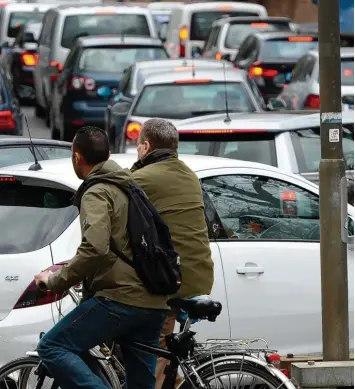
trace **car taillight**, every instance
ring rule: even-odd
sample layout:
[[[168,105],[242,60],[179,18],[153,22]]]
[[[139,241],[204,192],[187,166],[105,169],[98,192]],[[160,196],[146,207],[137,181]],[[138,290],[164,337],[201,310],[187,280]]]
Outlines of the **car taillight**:
[[[60,63],[56,61],[51,61],[49,65],[52,69],[53,68],[54,73],[50,74],[50,77],[51,81],[57,81],[63,68],[63,65]]]
[[[74,76],[70,78],[69,77],[68,86],[68,90],[83,90],[92,91],[96,89],[96,84],[94,79],[85,77],[78,76]]]
[[[15,129],[15,122],[13,114],[14,113],[8,110],[6,111],[0,111],[0,129],[2,130],[6,130]]]
[[[38,61],[38,54],[28,53],[22,53],[21,56],[21,62],[26,66],[36,66]]]
[[[136,122],[129,122],[126,127],[126,135],[128,139],[133,140],[137,140],[139,136],[139,134],[142,128],[142,126],[140,123]]]
[[[260,66],[251,66],[249,70],[249,76],[250,78],[263,76],[261,77],[271,78],[275,77],[278,73],[278,71],[274,69],[267,69],[263,68]]]
[[[223,55],[221,52],[217,52],[215,57],[217,61],[218,60],[221,60]]]
[[[187,26],[182,26],[179,31],[179,53],[181,58],[184,58],[186,55],[186,41],[188,38],[189,34],[189,30]]]
[[[61,299],[66,296],[69,292],[59,293],[61,294],[56,294],[48,290],[44,295],[43,292],[40,295],[34,280],[33,280],[26,289],[19,299],[15,305],[13,309],[19,309],[49,304],[53,303]],[[53,265],[46,269],[54,272],[58,270],[62,265]]]
[[[312,95],[308,95],[306,99],[305,106],[306,108],[315,109],[320,109],[320,99],[319,95],[315,95],[311,94]]]

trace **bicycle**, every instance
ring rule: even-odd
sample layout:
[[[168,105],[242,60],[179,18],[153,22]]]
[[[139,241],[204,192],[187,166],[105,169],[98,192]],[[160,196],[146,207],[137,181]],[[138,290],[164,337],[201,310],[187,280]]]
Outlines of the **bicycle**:
[[[179,332],[166,336],[167,350],[138,343],[131,344],[131,346],[171,361],[165,372],[166,377],[162,389],[174,389],[178,368],[183,373],[184,379],[177,388],[182,389],[218,389],[228,381],[231,387],[238,389],[262,389],[266,388],[275,389],[297,389],[298,385],[293,380],[286,377],[277,367],[276,351],[268,348],[266,342],[264,347],[252,348],[250,345],[263,339],[241,340],[212,340],[202,343],[197,343],[194,338],[195,332],[189,330],[193,320],[207,320],[213,323],[220,313],[222,308],[220,303],[210,300],[172,299],[167,303],[171,308],[184,310],[189,316]],[[7,364],[0,369],[0,389],[40,389],[44,388],[61,389],[40,360],[36,351],[28,351],[26,357],[20,358]],[[83,358],[94,373],[101,377],[104,383],[112,389],[120,389],[124,388],[124,367],[113,343],[111,350],[105,345],[89,350]],[[72,287],[68,293],[78,305],[80,300]],[[35,379],[31,385],[31,378]]]

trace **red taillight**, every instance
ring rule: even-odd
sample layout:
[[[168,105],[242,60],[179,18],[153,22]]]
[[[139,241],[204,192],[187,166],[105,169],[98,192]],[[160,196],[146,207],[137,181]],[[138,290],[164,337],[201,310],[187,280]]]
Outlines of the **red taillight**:
[[[275,77],[278,73],[278,71],[274,69],[267,69],[263,68],[260,66],[251,66],[249,70],[249,77],[251,78],[256,77],[260,77],[260,76],[264,77],[269,78]]]
[[[315,109],[320,109],[320,96],[318,95],[308,95],[306,100],[305,105],[306,108]]]
[[[63,69],[63,65],[60,63],[56,61],[51,61],[49,65],[51,66],[49,67],[53,67],[55,68],[59,71],[61,71]]]
[[[12,112],[8,110],[9,111],[0,111],[0,129],[3,130],[10,130],[15,129],[15,121]]]
[[[128,139],[133,140],[137,140],[139,136],[139,134],[142,128],[142,126],[140,123],[136,122],[129,122],[126,127],[126,135]]]
[[[68,84],[68,90],[77,90],[75,91],[81,90],[92,91],[96,89],[96,84],[94,79],[85,77],[78,76],[74,76],[69,79]]]
[[[30,284],[21,296],[15,305],[13,309],[18,309],[31,307],[54,303],[66,296],[69,293],[67,292],[56,294],[48,290],[46,294],[39,295],[38,290],[34,280]],[[58,270],[62,265],[54,265],[46,269],[54,272]]]
[[[21,62],[26,66],[36,66],[38,61],[38,54],[28,53],[22,53],[21,56]]]
[[[15,177],[11,176],[0,176],[0,182],[15,182],[17,181]]]
[[[179,31],[179,54],[181,58],[184,58],[186,55],[186,40],[188,39],[189,35],[189,30],[187,26],[182,26]]]

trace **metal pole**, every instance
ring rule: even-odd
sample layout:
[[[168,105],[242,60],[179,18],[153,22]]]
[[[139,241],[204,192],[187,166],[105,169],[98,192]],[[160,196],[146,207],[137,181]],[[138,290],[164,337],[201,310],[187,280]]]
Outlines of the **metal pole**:
[[[346,210],[347,206],[345,167],[342,148],[341,97],[340,39],[339,0],[319,0],[318,11],[319,45],[321,123],[320,197],[320,243],[321,265],[322,315],[323,337],[323,357],[325,361],[340,360],[349,360],[348,296],[347,267],[347,252],[346,248],[347,232]]]

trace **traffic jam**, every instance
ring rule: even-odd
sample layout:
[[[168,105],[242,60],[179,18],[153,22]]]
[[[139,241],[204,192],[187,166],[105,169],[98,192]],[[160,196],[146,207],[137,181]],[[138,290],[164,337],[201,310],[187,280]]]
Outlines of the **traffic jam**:
[[[47,331],[75,306],[69,294],[37,296],[33,275],[42,269],[57,270],[57,263],[73,258],[81,241],[79,214],[71,199],[81,183],[73,172],[71,145],[77,131],[84,126],[95,126],[104,129],[109,139],[112,160],[129,169],[137,160],[137,140],[144,123],[152,117],[170,120],[179,132],[178,156],[196,173],[203,189],[206,222],[208,226],[215,278],[211,297],[224,307],[216,325],[205,322],[197,323],[198,340],[263,338],[282,355],[318,354],[322,351],[319,187],[319,165],[321,157],[318,32],[283,15],[270,16],[264,6],[246,1],[122,3],[102,4],[98,1],[23,2],[5,1],[0,7],[0,367],[36,348],[39,333]],[[347,229],[349,236],[354,236],[354,35],[341,37],[342,140],[348,192]],[[350,338],[353,344],[354,314],[354,246],[347,244]]]

